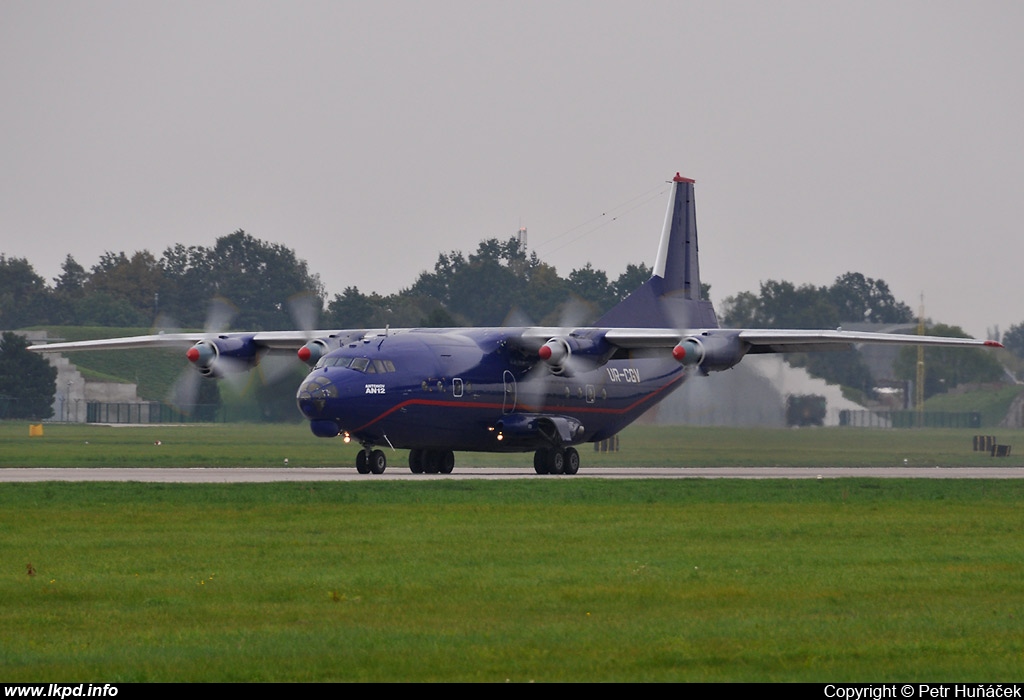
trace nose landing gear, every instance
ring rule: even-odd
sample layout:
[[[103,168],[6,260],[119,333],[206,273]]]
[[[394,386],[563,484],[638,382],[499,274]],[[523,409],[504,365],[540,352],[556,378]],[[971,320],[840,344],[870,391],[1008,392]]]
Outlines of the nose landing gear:
[[[387,462],[386,455],[382,450],[376,449],[372,449],[372,445],[367,445],[357,454],[356,461],[356,465],[357,471],[361,474],[382,474],[386,470]]]

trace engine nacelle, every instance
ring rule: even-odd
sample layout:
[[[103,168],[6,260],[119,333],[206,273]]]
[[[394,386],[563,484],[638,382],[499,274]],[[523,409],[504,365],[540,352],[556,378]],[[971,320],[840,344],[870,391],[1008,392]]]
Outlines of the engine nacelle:
[[[316,365],[319,360],[331,350],[327,342],[319,338],[308,341],[297,352],[298,358],[303,362],[312,367]]]
[[[703,372],[719,371],[731,368],[741,361],[749,349],[749,345],[739,340],[737,332],[718,334],[710,334],[699,336],[688,336],[678,343],[672,350],[673,357],[684,366],[699,366]]]
[[[258,365],[260,357],[260,348],[254,343],[251,335],[232,336],[234,335],[200,340],[187,351],[186,357],[204,377],[219,378],[229,374],[245,372]]]
[[[538,357],[544,362],[557,374],[563,370],[566,362],[571,355],[572,351],[567,341],[563,338],[552,338],[545,343],[538,351]]]
[[[604,362],[614,349],[604,339],[603,335],[587,336],[570,334],[564,337],[553,337],[538,349],[538,356],[549,368],[553,374],[569,377],[580,371],[587,371]]]

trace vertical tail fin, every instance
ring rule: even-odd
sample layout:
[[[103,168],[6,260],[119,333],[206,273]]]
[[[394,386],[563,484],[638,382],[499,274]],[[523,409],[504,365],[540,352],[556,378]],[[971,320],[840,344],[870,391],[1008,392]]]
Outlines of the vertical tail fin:
[[[702,300],[694,194],[694,180],[683,177],[677,173],[672,182],[672,191],[652,277],[643,285],[598,320],[597,326],[626,327],[709,328],[719,327],[711,301]]]
[[[694,180],[682,177],[677,173],[673,180],[673,192],[666,214],[663,230],[653,274],[664,279],[664,293],[680,293],[684,298],[698,300],[702,297],[699,271],[698,248],[694,193]]]

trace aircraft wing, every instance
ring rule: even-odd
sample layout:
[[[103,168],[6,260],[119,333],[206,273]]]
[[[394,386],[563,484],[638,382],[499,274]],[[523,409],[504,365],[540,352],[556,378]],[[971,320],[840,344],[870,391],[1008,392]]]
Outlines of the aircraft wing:
[[[691,330],[648,328],[579,328],[575,329],[530,327],[517,329],[494,329],[529,353],[534,353],[557,374],[569,374],[602,365],[612,357],[617,348],[629,350],[666,350],[682,365],[698,365],[704,372],[728,369],[750,354],[843,350],[864,343],[911,345],[1003,347],[998,342],[977,339],[828,330],[697,329]],[[187,357],[202,373],[217,376],[254,367],[268,353],[298,352],[298,357],[311,365],[330,350],[348,344],[412,330],[384,328],[310,331],[282,331],[214,334],[199,332],[173,333],[35,345],[28,349],[43,353],[93,350],[125,350],[157,347],[188,348]],[[466,329],[447,329],[453,332],[462,332]]]
[[[740,330],[738,339],[752,346],[750,352],[772,353],[787,352],[805,352],[849,349],[858,344],[889,344],[902,345],[1004,347],[997,341],[964,338],[869,332],[855,332],[839,330],[825,331],[791,330]]]
[[[244,337],[249,339],[261,349],[273,351],[296,351],[313,338],[335,339],[339,342],[350,342],[357,339],[378,334],[377,330],[352,330],[277,331],[265,332],[236,332],[218,333],[196,332],[165,333],[149,335],[79,341],[50,343],[30,346],[29,350],[42,353],[50,353],[97,350],[116,350],[169,347],[185,347],[204,340]],[[386,329],[380,329],[379,333],[383,334]]]
[[[41,344],[29,346],[29,350],[42,353],[50,353],[95,350],[116,350],[146,348],[175,347],[183,347],[199,341],[208,335],[203,333],[168,333],[139,336]]]
[[[757,329],[704,329],[688,330],[617,328],[606,330],[604,337],[608,342],[623,348],[651,348],[672,347],[688,337],[729,339],[748,345],[751,352],[770,353],[846,350],[863,343],[882,344],[950,346],[1004,347],[996,341],[963,338],[870,332],[855,332],[839,330],[779,330]]]
[[[603,337],[605,341],[618,347],[630,349],[644,349],[671,348],[672,355],[683,365],[699,365],[703,371],[720,371],[734,366],[748,353],[753,354],[848,350],[859,344],[883,344],[970,347],[1003,347],[996,341],[961,338],[836,330],[703,329],[695,330],[643,329],[618,328],[606,330]]]
[[[363,339],[388,334],[388,329],[370,330],[336,330],[213,333],[201,332],[167,333],[139,336],[43,344],[30,346],[29,350],[42,353],[50,353],[98,350],[127,350],[153,348],[172,348],[187,349],[186,356],[199,372],[205,375],[218,377],[247,370],[256,366],[266,354],[297,353],[298,358],[312,365],[321,357],[332,349]]]
[[[519,336],[527,345],[539,347],[550,338],[562,335],[598,337],[615,346],[629,349],[650,348],[672,348],[687,337],[706,338],[727,338],[750,346],[750,352],[770,353],[845,350],[861,343],[915,345],[1002,347],[997,341],[964,338],[831,330],[703,329],[686,330],[651,328],[579,328],[568,332],[561,328],[534,327],[524,329]],[[236,337],[245,337],[261,348],[268,350],[291,351],[299,349],[312,338],[327,339],[343,344],[369,337],[405,332],[410,329],[347,329],[341,330],[238,332],[214,334],[203,332],[164,333],[150,335],[33,345],[29,349],[40,353],[97,350],[115,350],[160,347],[183,347],[208,339]]]

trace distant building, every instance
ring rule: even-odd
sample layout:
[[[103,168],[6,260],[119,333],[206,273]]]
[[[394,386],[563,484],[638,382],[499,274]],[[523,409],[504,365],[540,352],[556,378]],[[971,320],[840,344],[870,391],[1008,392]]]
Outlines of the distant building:
[[[46,353],[42,355],[57,369],[56,390],[51,421],[84,423],[87,419],[87,404],[92,403],[127,404],[147,404],[137,394],[137,385],[133,383],[126,383],[90,380],[85,379],[76,366],[62,354]],[[47,331],[17,331],[35,345],[50,342],[57,342],[62,339],[49,338]]]

